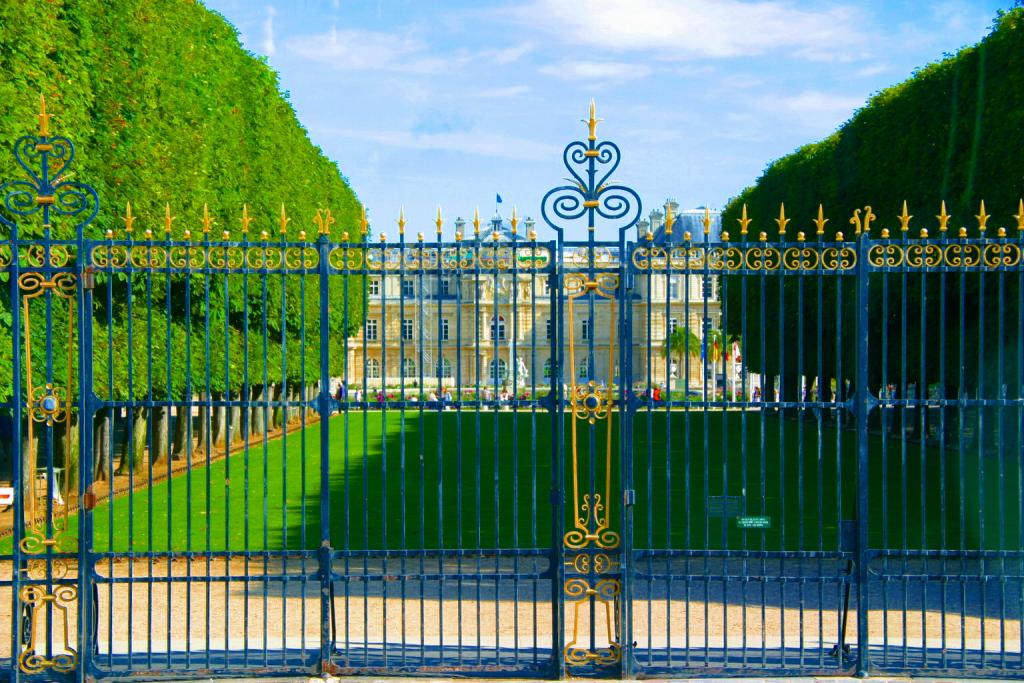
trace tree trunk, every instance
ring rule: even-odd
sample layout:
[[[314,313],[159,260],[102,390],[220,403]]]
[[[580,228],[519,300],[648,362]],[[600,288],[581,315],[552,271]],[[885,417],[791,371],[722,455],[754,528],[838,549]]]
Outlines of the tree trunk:
[[[205,452],[207,449],[207,438],[210,432],[210,422],[211,412],[208,405],[201,405],[199,408],[199,420],[198,427],[196,431],[196,450]],[[202,392],[199,399],[204,402],[209,400],[209,392]]]
[[[243,439],[243,433],[241,421],[241,410],[239,406],[235,405],[229,409],[228,430],[231,442],[239,441]]]
[[[96,480],[105,481],[107,474],[107,459],[110,453],[112,417],[110,408],[103,408],[98,411],[94,421],[93,453],[95,462],[94,473]]]
[[[252,408],[252,418],[251,422],[254,435],[262,435],[266,430],[266,421],[267,409],[262,405],[258,405],[266,400],[267,392],[267,387],[261,384],[258,388],[254,387],[252,393],[254,404]]]
[[[172,459],[179,460],[190,450],[191,442],[191,406],[177,406],[176,412],[171,453]]]
[[[212,446],[222,443],[226,437],[226,431],[227,411],[224,406],[218,406],[211,409],[212,416],[210,442]],[[224,399],[224,394],[220,392],[215,392],[212,394],[213,400],[220,401]]]
[[[271,425],[273,429],[283,428],[285,423],[284,416],[284,411],[280,405],[275,405],[272,411],[272,421]],[[282,399],[283,393],[283,386],[279,383],[273,384],[272,399],[275,403],[279,403]]]
[[[168,456],[168,440],[169,418],[170,416],[168,407],[156,407],[153,416],[153,432],[151,435],[151,446],[150,461],[154,463],[162,463],[166,461]]]
[[[126,434],[121,446],[121,459],[118,467],[117,474],[126,474],[130,472],[137,472],[143,460],[147,441],[148,421],[145,407],[135,407],[131,413],[131,422],[130,429]]]

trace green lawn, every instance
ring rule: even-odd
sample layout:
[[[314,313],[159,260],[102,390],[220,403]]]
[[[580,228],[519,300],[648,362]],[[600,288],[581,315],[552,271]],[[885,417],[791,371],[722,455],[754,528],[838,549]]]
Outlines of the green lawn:
[[[428,413],[388,411],[336,416],[330,421],[329,524],[332,545],[339,548],[436,548],[549,547],[552,519],[549,491],[552,479],[551,417],[542,412]],[[634,426],[635,546],[641,548],[835,549],[838,545],[838,519],[852,519],[855,493],[855,434],[811,421],[783,420],[772,414],[692,411],[671,413],[637,413]],[[195,461],[191,471],[96,507],[94,547],[97,551],[314,549],[320,544],[320,424],[306,429],[211,464]],[[870,537],[873,547],[1018,548],[1019,506],[1017,449],[1006,446],[1001,468],[997,453],[957,452],[871,437]],[[581,488],[585,490],[591,475],[604,486],[605,427],[578,422]],[[770,517],[767,531],[736,529],[734,509],[726,519],[714,513],[714,496],[735,495],[745,514]],[[609,509],[613,529],[620,529],[621,499],[616,452]],[[571,505],[569,421],[566,417],[566,525]],[[598,457],[593,473],[589,466],[591,450]]]

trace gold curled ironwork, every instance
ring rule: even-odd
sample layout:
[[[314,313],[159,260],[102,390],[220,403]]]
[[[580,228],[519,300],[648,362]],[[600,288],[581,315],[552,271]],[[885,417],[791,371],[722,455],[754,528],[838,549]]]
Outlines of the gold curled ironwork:
[[[598,580],[593,584],[584,578],[574,577],[564,581],[564,593],[573,603],[573,626],[572,637],[563,650],[564,661],[570,665],[580,665],[590,663],[605,665],[617,664],[621,659],[621,645],[616,638],[618,613],[616,607],[621,591],[620,580],[608,578]],[[592,599],[602,606],[606,624],[607,646],[592,649],[579,646],[580,608]]]
[[[64,267],[70,262],[71,256],[70,252],[67,246],[62,244],[52,244],[47,247],[45,245],[30,245],[25,251],[25,261],[27,265],[40,268],[47,266],[54,267]]]
[[[77,600],[78,593],[76,585],[60,585],[53,587],[53,592],[48,592],[46,585],[24,585],[19,592],[19,599],[30,608],[30,626],[27,640],[18,658],[19,667],[22,672],[30,674],[42,673],[48,669],[58,673],[68,673],[74,671],[78,663],[78,653],[71,643],[69,606]],[[37,652],[37,641],[41,635],[50,632],[58,634],[62,637],[62,652],[57,652],[49,657],[45,656],[48,649]],[[60,618],[61,626],[56,629],[43,629],[40,624],[44,618],[49,619]]]
[[[363,249],[338,246],[329,250],[328,255],[328,261],[331,266],[337,270],[354,269],[358,269],[362,267],[363,261]]]
[[[592,554],[584,552],[576,554],[568,561],[565,564],[572,567],[576,572],[584,574],[590,574],[592,566],[594,574],[602,574],[607,573],[618,567],[619,563],[611,559],[611,557],[605,553],[598,553]]]
[[[9,267],[13,261],[12,250],[10,244],[0,244],[0,269],[5,269]]]
[[[24,570],[25,575],[31,580],[36,581],[43,581],[48,578],[51,580],[62,580],[69,576],[74,565],[72,560],[68,558],[59,557],[29,559]]]
[[[867,257],[870,265],[877,267],[898,267],[905,261],[905,249],[900,245],[888,243],[872,245],[869,249]]]
[[[136,268],[145,269],[161,268],[166,265],[168,256],[165,247],[158,245],[133,245],[128,249],[130,264]]]
[[[74,538],[67,534],[67,515],[53,518],[51,522],[51,530],[47,531],[45,524],[38,524],[28,527],[19,543],[19,547],[23,553],[30,555],[40,555],[50,551],[56,553],[75,552]]]
[[[744,270],[789,271],[845,271],[853,269],[856,264],[856,251],[853,247],[817,245],[801,243],[797,245],[779,247],[763,245],[702,246],[698,245],[672,247],[668,249],[658,246],[639,246],[633,249],[630,259],[635,268],[642,271],[659,272],[670,268],[677,271],[696,270],[706,270],[725,273]]]
[[[571,438],[574,528],[564,533],[563,542],[566,547],[576,549],[588,547],[591,543],[600,548],[617,548],[620,540],[619,534],[610,529],[608,502],[611,498],[611,479],[613,448],[611,419],[613,414],[614,398],[610,380],[602,389],[593,379],[582,385],[577,383],[574,325],[570,324],[568,338],[570,376],[572,380],[569,390],[570,406],[575,419],[571,420]],[[578,422],[583,418],[593,426],[599,418],[606,421],[605,467],[604,494],[594,490],[580,495],[578,441]],[[615,293],[620,283],[618,274],[598,273],[592,280],[584,273],[568,273],[563,280],[563,286],[567,293],[567,320],[574,321],[574,301],[590,293],[610,300],[608,359],[608,378],[614,376],[615,340]]]

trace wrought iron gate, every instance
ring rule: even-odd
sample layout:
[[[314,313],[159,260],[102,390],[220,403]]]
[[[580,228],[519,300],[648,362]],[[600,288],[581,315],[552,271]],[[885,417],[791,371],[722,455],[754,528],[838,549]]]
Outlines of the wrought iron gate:
[[[122,227],[94,226],[100,199],[88,185],[69,178],[75,150],[67,138],[51,135],[44,107],[38,134],[20,138],[14,152],[27,178],[3,184],[0,323],[0,421],[9,455],[9,509],[0,518],[0,665],[15,680],[278,674],[421,674],[523,677],[912,672],[1019,675],[1024,667],[1022,631],[1024,352],[1023,204],[1013,238],[980,209],[976,236],[947,234],[950,216],[941,210],[935,238],[925,228],[912,238],[908,211],[874,237],[871,207],[854,212],[850,236],[825,240],[825,211],[800,229],[780,208],[771,239],[743,213],[736,231],[716,223],[711,212],[642,214],[639,194],[615,182],[620,148],[599,138],[592,106],[585,140],[568,144],[562,157],[571,179],[540,202],[549,240],[528,219],[455,221],[455,240],[444,239],[440,210],[432,236],[407,237],[403,215],[396,240],[373,240],[368,222],[338,227],[329,210],[316,213],[308,235],[282,208],[272,225],[243,208],[238,231],[222,229],[208,209],[188,228],[170,212],[141,219],[125,206]]]

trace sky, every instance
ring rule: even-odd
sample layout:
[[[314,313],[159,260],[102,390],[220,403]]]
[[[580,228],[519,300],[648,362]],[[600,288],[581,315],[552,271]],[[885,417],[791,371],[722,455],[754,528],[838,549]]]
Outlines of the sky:
[[[856,2],[777,0],[269,0],[204,0],[237,28],[245,48],[268,59],[313,142],[337,163],[368,210],[374,232],[397,233],[396,219],[404,206],[409,233],[433,234],[436,209],[441,205],[448,236],[455,216],[470,219],[477,206],[484,220],[495,213],[495,194],[501,194],[500,214],[508,217],[514,204],[520,216],[539,218],[543,194],[566,179],[560,154],[566,143],[586,137],[585,119],[591,99],[596,100],[599,139],[611,139],[621,147],[622,159],[615,177],[640,193],[646,214],[672,197],[683,208],[720,207],[754,181],[771,161],[836,130],[873,93],[909,78],[913,70],[984,37],[998,9],[1012,6],[1012,0],[876,0]],[[598,237],[612,238],[612,228],[598,228]],[[539,224],[540,239],[550,239],[550,232]]]

